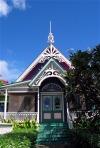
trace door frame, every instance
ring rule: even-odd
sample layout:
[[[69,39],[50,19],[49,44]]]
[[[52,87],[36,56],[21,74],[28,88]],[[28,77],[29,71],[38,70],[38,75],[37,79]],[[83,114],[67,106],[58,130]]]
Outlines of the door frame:
[[[52,95],[53,97],[53,95],[57,96],[55,95],[61,95],[62,97],[62,115],[63,123],[65,121],[64,112],[64,93],[62,92],[41,92],[40,95],[41,99],[40,104],[41,102],[40,107],[41,105],[40,109],[41,107],[40,112],[41,116],[40,121],[43,122],[42,119],[43,119],[42,116],[42,99],[43,97],[41,96],[45,95],[49,95],[47,96]],[[54,103],[54,100],[53,101]]]

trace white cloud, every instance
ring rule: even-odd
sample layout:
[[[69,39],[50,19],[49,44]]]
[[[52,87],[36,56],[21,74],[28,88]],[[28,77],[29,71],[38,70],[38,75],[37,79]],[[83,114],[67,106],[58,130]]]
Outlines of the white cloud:
[[[14,7],[20,9],[25,10],[26,8],[26,0],[12,0],[13,4]]]
[[[9,6],[5,0],[0,0],[0,16],[4,16],[2,15],[7,16],[10,11],[10,7]]]
[[[0,0],[0,16],[7,16],[11,11],[12,10],[15,8],[17,9],[24,10],[26,9],[26,1],[28,0],[10,0],[10,4],[9,1],[5,0]]]
[[[0,79],[3,79],[11,82],[12,81],[16,79],[17,79],[20,74],[19,70],[15,68],[12,66],[14,64],[10,65],[12,64],[8,64],[8,62],[3,60],[0,60]]]

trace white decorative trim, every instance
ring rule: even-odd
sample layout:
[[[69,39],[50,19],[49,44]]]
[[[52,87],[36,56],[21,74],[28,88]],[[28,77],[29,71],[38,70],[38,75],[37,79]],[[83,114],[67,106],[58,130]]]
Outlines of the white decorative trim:
[[[39,112],[39,107],[40,97],[39,86],[38,89],[38,94],[37,107],[38,112],[37,119],[38,124],[39,122],[39,117],[40,113]]]
[[[45,49],[44,51],[40,59],[39,58],[39,63],[44,63],[45,61],[46,60],[50,58],[53,58],[57,60],[61,63],[61,62],[65,62],[69,67],[71,67],[71,63],[57,50],[59,49],[56,49],[51,43],[50,45],[47,49],[46,47],[46,51]]]
[[[71,68],[72,68],[71,63],[71,62],[62,55],[60,51],[57,50],[59,49],[56,49],[51,43],[50,46],[45,49],[36,59],[37,60],[34,60],[30,66],[23,72],[25,73],[21,73],[23,74],[15,81],[18,82],[23,81],[23,80],[28,73],[39,63],[44,63],[45,61],[46,60],[52,58],[53,58],[59,61],[60,62],[64,62]]]
[[[66,82],[63,77],[62,74],[64,73],[64,69],[63,71],[62,67],[60,67],[58,63],[52,58],[47,62],[47,63],[40,71],[33,79],[29,84],[29,86],[40,86],[42,81],[47,78],[50,77],[56,77],[60,79],[66,84]]]
[[[58,92],[62,92],[62,90],[61,86],[57,85],[59,84],[53,83],[48,83],[42,87],[41,91],[43,92],[44,91],[48,91],[48,89],[50,93],[53,89],[55,91],[56,90]]]
[[[13,119],[18,121],[22,121],[27,118],[31,120],[31,119],[35,118],[33,119],[37,120],[38,113],[36,112],[6,112],[6,119],[8,119],[13,118]],[[4,112],[0,112],[1,119],[5,118],[4,117]]]
[[[54,42],[54,38],[53,33],[50,32],[48,36],[48,42],[49,44],[53,44]]]
[[[52,32],[51,31],[51,20],[50,23],[50,32],[48,36],[48,42],[49,44],[53,44],[54,42],[54,37]]]

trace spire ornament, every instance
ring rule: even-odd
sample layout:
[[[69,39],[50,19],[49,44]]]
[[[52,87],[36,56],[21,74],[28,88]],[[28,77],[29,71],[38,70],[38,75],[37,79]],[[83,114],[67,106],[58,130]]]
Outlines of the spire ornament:
[[[50,45],[54,43],[54,37],[52,32],[51,31],[51,20],[50,22],[50,31],[48,37],[48,42]]]

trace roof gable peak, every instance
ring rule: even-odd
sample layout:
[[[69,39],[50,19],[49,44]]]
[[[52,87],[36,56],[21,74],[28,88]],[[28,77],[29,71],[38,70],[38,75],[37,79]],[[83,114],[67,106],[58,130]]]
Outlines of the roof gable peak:
[[[59,62],[61,62],[59,63],[63,62],[67,64],[70,69],[71,67],[71,62],[62,55],[64,54],[61,54],[61,53],[58,49],[54,47],[55,46],[51,44],[46,48],[45,48],[43,52],[36,58],[37,59],[32,62],[32,63],[24,72],[16,81],[17,82],[23,81],[24,79],[35,66],[39,63],[43,63],[51,58],[53,58]]]

